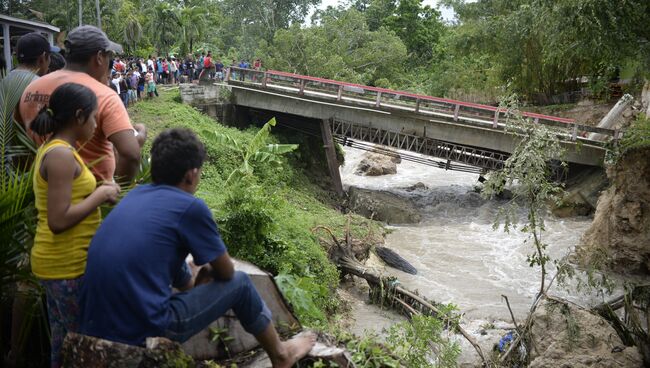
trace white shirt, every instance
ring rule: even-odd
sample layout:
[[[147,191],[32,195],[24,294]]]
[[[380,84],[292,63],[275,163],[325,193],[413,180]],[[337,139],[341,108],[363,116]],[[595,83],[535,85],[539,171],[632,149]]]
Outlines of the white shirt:
[[[118,95],[119,94],[121,93],[119,84],[121,80],[121,78],[115,78],[111,80],[113,81],[112,82],[115,87],[116,87]]]

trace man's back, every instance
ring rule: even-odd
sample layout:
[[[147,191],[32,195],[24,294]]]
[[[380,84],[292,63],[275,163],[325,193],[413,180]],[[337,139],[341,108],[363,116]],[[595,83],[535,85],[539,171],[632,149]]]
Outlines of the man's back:
[[[132,190],[109,215],[103,222],[90,245],[85,278],[80,301],[82,333],[124,343],[138,345],[148,336],[161,336],[169,323],[172,311],[168,308],[172,282],[178,277],[186,255],[191,252],[197,264],[207,263],[221,255],[225,249],[209,210],[203,201],[175,187],[164,185],[143,185]]]
[[[60,70],[44,76],[30,84],[25,90],[20,101],[19,110],[22,123],[28,128],[43,106],[47,105],[51,94],[60,85],[71,82],[81,84],[88,87],[96,94],[98,102],[97,127],[92,138],[80,149],[79,153],[86,163],[97,162],[91,169],[96,177],[102,180],[111,181],[115,170],[115,161],[112,144],[108,139],[111,135],[121,131],[133,129],[127,112],[118,95],[109,87],[99,82],[86,73],[64,70]],[[32,133],[33,138],[37,136]]]

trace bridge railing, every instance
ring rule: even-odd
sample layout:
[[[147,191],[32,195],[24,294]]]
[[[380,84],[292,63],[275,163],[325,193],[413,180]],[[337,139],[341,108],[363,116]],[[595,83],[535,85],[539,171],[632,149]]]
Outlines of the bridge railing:
[[[424,95],[369,86],[272,70],[262,71],[230,67],[224,79],[228,82],[241,83],[301,96],[358,105],[368,108],[387,110],[395,112],[413,113],[430,117],[433,122],[439,119],[452,119],[460,124],[478,125],[502,130],[507,123],[507,113],[506,109],[493,106]],[[566,129],[565,138],[572,141],[581,141],[602,146],[604,140],[596,140],[587,138],[590,133],[602,134],[606,140],[618,140],[623,133],[618,130],[602,128],[578,124],[574,119],[557,117],[529,112],[520,113],[532,123],[537,123]]]

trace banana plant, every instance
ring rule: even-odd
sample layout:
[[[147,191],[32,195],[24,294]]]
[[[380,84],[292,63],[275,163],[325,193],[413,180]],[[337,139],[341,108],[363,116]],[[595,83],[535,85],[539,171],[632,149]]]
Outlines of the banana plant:
[[[269,144],[267,141],[271,128],[276,125],[276,121],[273,117],[259,130],[251,141],[247,145],[243,145],[231,136],[215,132],[216,139],[217,143],[227,146],[238,154],[242,160],[241,166],[231,172],[226,182],[229,185],[240,182],[243,178],[248,177],[253,175],[254,167],[255,164],[265,164],[277,166],[281,166],[280,155],[296,150],[299,144]]]

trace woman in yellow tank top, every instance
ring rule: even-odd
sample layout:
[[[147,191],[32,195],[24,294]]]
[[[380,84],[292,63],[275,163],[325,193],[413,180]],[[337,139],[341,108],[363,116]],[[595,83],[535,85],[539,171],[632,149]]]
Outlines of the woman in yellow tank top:
[[[91,138],[96,127],[97,98],[91,90],[79,84],[67,83],[57,88],[49,98],[49,107],[44,107],[30,127],[41,136],[51,136],[39,149],[35,158],[33,184],[38,215],[37,229],[31,255],[31,271],[40,279],[46,293],[51,331],[51,367],[60,367],[62,362],[60,351],[63,339],[68,331],[76,331],[78,311],[78,294],[85,270],[88,246],[100,223],[101,218],[99,208],[103,202],[116,203],[120,188],[115,184],[105,184],[97,187],[95,178],[75,150],[75,142],[84,142]]]

